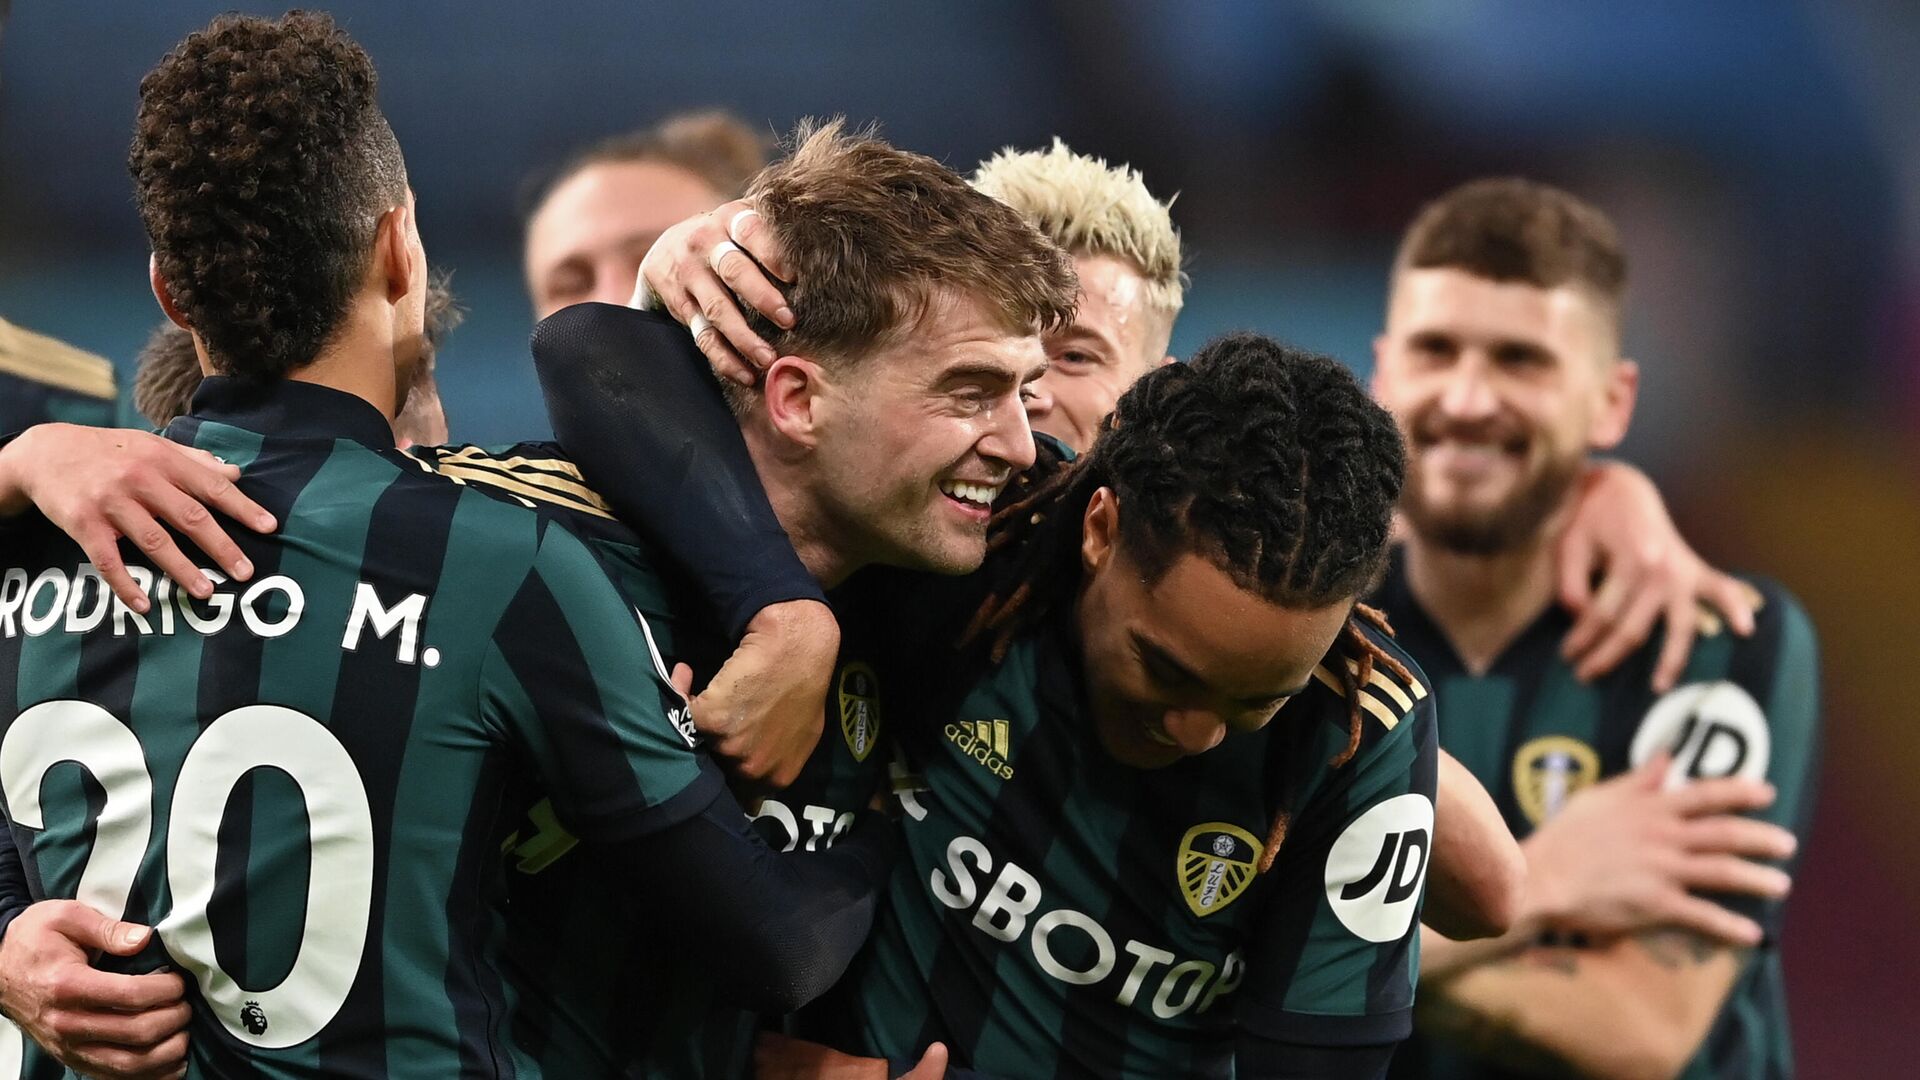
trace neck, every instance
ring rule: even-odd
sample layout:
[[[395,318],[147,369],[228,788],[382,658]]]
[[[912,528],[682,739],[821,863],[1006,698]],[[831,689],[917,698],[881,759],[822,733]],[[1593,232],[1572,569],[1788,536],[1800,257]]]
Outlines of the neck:
[[[289,379],[321,385],[360,397],[379,410],[391,424],[394,419],[399,401],[390,308],[356,302],[349,305],[346,317],[312,362],[288,374]]]
[[[852,553],[852,546],[810,486],[810,479],[801,463],[803,457],[767,428],[763,417],[750,415],[741,421],[742,432],[760,480],[774,512],[800,560],[824,589],[837,587],[868,561]]]
[[[1405,552],[1408,583],[1413,596],[1451,644],[1467,669],[1475,675],[1484,674],[1507,647],[1555,601],[1554,545],[1565,515],[1557,514],[1524,544],[1492,555],[1464,554],[1440,548],[1409,531]]]

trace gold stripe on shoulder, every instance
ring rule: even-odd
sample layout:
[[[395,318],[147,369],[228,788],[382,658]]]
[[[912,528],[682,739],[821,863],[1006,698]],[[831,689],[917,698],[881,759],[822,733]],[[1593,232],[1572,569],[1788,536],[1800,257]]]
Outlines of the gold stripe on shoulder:
[[[1346,694],[1346,684],[1322,663],[1313,669],[1313,677],[1343,698]]]
[[[515,475],[492,469],[443,461],[434,471],[458,482],[490,487],[524,498],[611,520],[615,517],[605,508],[605,504],[589,503],[527,481]]]
[[[1361,706],[1375,717],[1387,730],[1393,730],[1404,716],[1404,712],[1396,710],[1383,703],[1370,691],[1362,690],[1359,695]]]
[[[520,470],[500,467],[498,460],[485,461],[454,461],[449,463],[465,468],[480,469],[524,483],[540,487],[568,497],[585,504],[592,505],[611,516],[611,508],[598,493],[583,483],[560,474],[537,470]]]
[[[106,359],[48,336],[23,329],[0,318],[0,371],[31,381],[91,397],[112,400],[117,394],[113,364]]]

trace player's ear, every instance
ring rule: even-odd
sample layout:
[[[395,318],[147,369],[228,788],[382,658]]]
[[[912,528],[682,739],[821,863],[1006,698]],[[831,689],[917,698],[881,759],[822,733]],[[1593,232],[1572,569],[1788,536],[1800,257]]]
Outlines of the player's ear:
[[[1629,428],[1637,397],[1639,366],[1633,361],[1622,358],[1613,362],[1603,377],[1601,407],[1595,419],[1589,439],[1589,448],[1599,451],[1612,450],[1623,440]]]
[[[381,282],[388,303],[396,303],[412,291],[418,282],[412,251],[412,209],[405,204],[395,207],[382,214],[376,226],[376,233],[373,271]]]
[[[775,430],[797,445],[810,449],[818,443],[820,426],[825,414],[831,411],[822,370],[816,362],[797,356],[784,356],[775,360],[765,371],[760,392],[771,424]]]
[[[1082,548],[1083,566],[1088,573],[1096,572],[1112,559],[1118,532],[1119,499],[1112,489],[1102,486],[1093,493],[1083,517]]]
[[[150,254],[149,267],[149,279],[152,292],[157,302],[168,320],[181,329],[191,331],[192,329],[173,301],[166,280],[157,263],[157,255]]]

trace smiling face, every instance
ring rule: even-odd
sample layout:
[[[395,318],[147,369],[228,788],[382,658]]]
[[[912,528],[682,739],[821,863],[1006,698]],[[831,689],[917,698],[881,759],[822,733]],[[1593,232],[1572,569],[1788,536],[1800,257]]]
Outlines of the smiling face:
[[[1134,264],[1114,256],[1079,254],[1074,260],[1080,284],[1077,312],[1070,327],[1045,339],[1050,366],[1046,375],[1036,383],[1027,407],[1033,430],[1055,437],[1077,452],[1084,452],[1092,445],[1100,423],[1129,386],[1148,371],[1170,359],[1166,354],[1172,319],[1146,304],[1146,281]]]
[[[1625,435],[1637,383],[1635,365],[1619,358],[1612,311],[1588,291],[1573,285],[1544,288],[1520,282],[1497,282],[1456,268],[1404,269],[1395,280],[1386,330],[1376,342],[1375,394],[1397,419],[1406,437],[1410,461],[1401,507],[1417,537],[1464,554],[1494,554],[1530,542],[1562,504],[1589,451],[1612,448]]]
[[[953,574],[970,572],[983,561],[990,504],[1013,473],[1034,464],[1035,449],[1022,405],[1023,389],[1045,369],[1045,354],[1037,333],[1013,333],[978,300],[949,293],[937,294],[919,326],[900,340],[823,376],[811,466],[814,492],[846,551],[857,554],[857,560]]]
[[[1082,558],[1085,574],[1077,611],[1089,698],[1100,742],[1117,761],[1136,768],[1160,768],[1217,746],[1230,733],[1255,731],[1265,726],[1291,697],[1307,689],[1314,669],[1336,641],[1356,598],[1347,597],[1321,607],[1295,609],[1272,603],[1241,587],[1210,561],[1191,551],[1178,554],[1157,580],[1150,580],[1117,532],[1120,509],[1110,490],[1100,489],[1091,500],[1083,523]]]

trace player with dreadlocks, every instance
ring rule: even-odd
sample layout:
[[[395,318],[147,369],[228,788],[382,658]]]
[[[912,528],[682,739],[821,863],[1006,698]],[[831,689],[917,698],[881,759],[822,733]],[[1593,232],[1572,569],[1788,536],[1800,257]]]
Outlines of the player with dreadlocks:
[[[1340,365],[1251,335],[1220,339],[1187,364],[1161,367],[1129,390],[1087,457],[1071,466],[1057,448],[1002,496],[991,555],[978,573],[957,581],[870,567],[835,594],[847,632],[876,642],[861,702],[902,753],[894,775],[907,851],[889,885],[889,908],[843,986],[801,1028],[845,1053],[768,1038],[759,1065],[792,1068],[863,1054],[874,1074],[896,1075],[936,1041],[948,1045],[955,1068],[995,1076],[1377,1076],[1410,1026],[1418,917],[1432,837],[1436,742],[1431,701],[1415,666],[1357,601],[1383,563],[1404,461],[1394,424]],[[648,529],[666,512],[624,455],[651,458],[655,411],[667,410],[682,433],[695,413],[723,408],[696,359],[707,400],[684,392],[685,358],[656,357],[600,377],[647,382],[654,394],[620,393],[622,416],[608,414],[605,385],[543,373],[576,458],[616,510]],[[722,522],[706,543],[732,544]]]
[[[945,1042],[956,1064],[995,1076],[1373,1076],[1409,1029],[1420,897],[1431,840],[1436,733],[1423,677],[1359,598],[1382,566],[1405,460],[1389,418],[1337,363],[1251,334],[1214,341],[1189,363],[1156,369],[1124,395],[1087,456],[1072,464],[1042,462],[1001,504],[988,560],[947,623],[926,589],[879,588],[899,654],[882,658],[882,701],[906,760],[905,849],[872,941],[812,1030],[845,1051],[910,1063],[928,1043]],[[961,628],[957,646],[919,643],[914,626]]]

